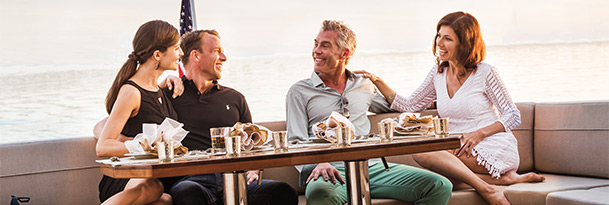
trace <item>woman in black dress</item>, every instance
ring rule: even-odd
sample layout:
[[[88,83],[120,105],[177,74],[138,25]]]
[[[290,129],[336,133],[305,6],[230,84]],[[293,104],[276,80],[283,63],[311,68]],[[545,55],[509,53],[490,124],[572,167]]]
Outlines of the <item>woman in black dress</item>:
[[[167,117],[177,120],[177,115],[168,99],[159,88],[157,84],[158,77],[166,70],[176,70],[178,66],[178,60],[183,54],[180,46],[180,37],[176,28],[164,21],[156,20],[143,24],[137,31],[133,41],[133,51],[118,73],[108,93],[106,100],[106,108],[109,116],[96,146],[96,152],[99,157],[123,156],[129,152],[123,143],[124,139],[118,139],[121,134],[130,139],[142,131],[142,123],[149,123],[159,124]],[[163,186],[158,179],[117,179],[104,176],[99,184],[100,200],[103,204],[171,204],[171,196],[163,193]]]

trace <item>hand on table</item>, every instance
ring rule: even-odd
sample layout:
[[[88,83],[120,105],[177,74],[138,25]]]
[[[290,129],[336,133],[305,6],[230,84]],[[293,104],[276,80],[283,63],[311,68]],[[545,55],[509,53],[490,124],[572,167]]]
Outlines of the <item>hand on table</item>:
[[[320,163],[314,168],[306,182],[307,185],[311,180],[311,179],[316,180],[317,180],[320,175],[323,177],[324,181],[328,181],[330,179],[333,184],[336,184],[337,178],[342,183],[340,184],[345,184],[344,180],[343,179],[338,170],[328,163]]]

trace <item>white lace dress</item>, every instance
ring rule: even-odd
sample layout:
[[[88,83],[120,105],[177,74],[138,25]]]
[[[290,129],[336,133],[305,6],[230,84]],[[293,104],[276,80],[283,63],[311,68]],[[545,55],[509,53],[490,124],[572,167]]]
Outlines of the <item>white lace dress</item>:
[[[413,94],[408,97],[397,95],[390,108],[403,112],[417,112],[426,108],[437,97],[437,110],[440,117],[449,117],[449,132],[472,132],[498,121],[503,125],[506,131],[497,133],[484,139],[471,150],[472,154],[476,157],[478,163],[486,168],[491,176],[498,179],[503,174],[511,170],[516,170],[519,165],[519,157],[516,138],[510,131],[521,124],[520,113],[511,98],[496,69],[488,64],[482,62],[477,65],[477,69],[471,74],[452,98],[449,97],[446,84],[446,72],[437,73],[437,65],[430,71],[423,83]]]

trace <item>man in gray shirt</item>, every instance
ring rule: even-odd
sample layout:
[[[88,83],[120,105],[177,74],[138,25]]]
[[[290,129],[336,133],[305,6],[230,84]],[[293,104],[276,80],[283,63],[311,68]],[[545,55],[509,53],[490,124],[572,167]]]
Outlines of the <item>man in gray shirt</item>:
[[[287,115],[287,128],[290,140],[309,141],[316,138],[311,129],[312,124],[326,120],[332,111],[337,111],[349,119],[355,127],[354,134],[359,135],[369,134],[370,126],[366,113],[370,111],[375,113],[390,112],[389,103],[379,94],[371,81],[358,74],[354,74],[345,68],[356,47],[355,34],[342,22],[326,20],[314,42],[314,48],[312,54],[315,63],[314,70],[310,78],[299,81],[293,85],[288,92],[286,101]],[[370,194],[374,198],[390,198],[422,204],[446,204],[450,198],[452,190],[452,183],[444,177],[429,171],[404,165],[394,164],[389,163],[390,171],[385,170],[379,159],[370,159],[369,164]],[[301,185],[307,184],[305,194],[308,204],[343,204],[347,202],[347,194],[344,182],[345,171],[343,162],[331,162],[299,166]],[[321,175],[324,180],[317,180]]]

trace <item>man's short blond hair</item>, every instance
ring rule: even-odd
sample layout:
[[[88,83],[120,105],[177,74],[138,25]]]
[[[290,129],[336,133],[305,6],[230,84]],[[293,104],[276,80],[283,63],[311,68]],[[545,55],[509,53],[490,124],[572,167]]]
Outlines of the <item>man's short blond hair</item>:
[[[348,64],[350,57],[354,54],[356,47],[356,36],[354,32],[345,24],[341,21],[331,20],[323,20],[321,31],[334,31],[338,34],[338,38],[336,43],[340,49],[338,50],[347,49],[350,51],[345,63]]]

